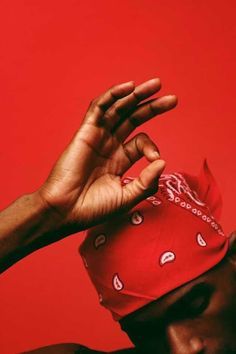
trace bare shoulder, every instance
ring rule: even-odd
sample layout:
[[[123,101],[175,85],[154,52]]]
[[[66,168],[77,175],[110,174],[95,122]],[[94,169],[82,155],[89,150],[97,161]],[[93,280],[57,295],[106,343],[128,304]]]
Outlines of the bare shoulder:
[[[20,353],[23,354],[97,354],[104,354],[107,352],[103,352],[90,349],[78,344],[70,343],[62,343],[64,344],[59,344],[47,346],[30,351]],[[111,354],[134,354],[137,352],[133,349],[123,349],[125,350],[121,350],[110,353]]]
[[[101,352],[92,350],[85,347],[81,345],[73,343],[61,343],[63,344],[58,344],[47,346],[41,348],[35,349],[31,351],[23,352],[20,354],[80,354],[85,353],[83,354],[90,353],[98,353],[103,353]]]

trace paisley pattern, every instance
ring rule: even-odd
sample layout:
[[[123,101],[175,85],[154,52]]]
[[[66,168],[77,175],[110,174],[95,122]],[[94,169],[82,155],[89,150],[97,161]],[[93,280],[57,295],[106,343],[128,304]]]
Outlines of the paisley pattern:
[[[216,218],[221,207],[220,202],[220,195],[213,178],[205,164],[201,179],[185,174],[177,173],[163,174],[159,180],[159,189],[157,193],[146,198],[126,214],[120,215],[104,224],[89,230],[86,238],[80,249],[81,256],[86,260],[87,271],[98,292],[100,304],[111,311],[114,319],[118,320],[195,278],[217,264],[226,254],[228,247],[228,240]],[[123,180],[123,185],[130,183],[134,179],[126,176]]]

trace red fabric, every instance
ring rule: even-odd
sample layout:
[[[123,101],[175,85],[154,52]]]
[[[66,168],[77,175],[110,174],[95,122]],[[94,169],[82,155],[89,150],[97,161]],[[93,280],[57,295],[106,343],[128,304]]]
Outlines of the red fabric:
[[[89,275],[98,292],[100,303],[112,312],[114,319],[118,320],[130,313],[159,298],[174,289],[197,277],[216,265],[226,254],[228,247],[228,239],[224,234],[221,227],[216,220],[220,214],[222,203],[221,197],[215,181],[205,161],[201,173],[197,178],[184,173],[163,174],[160,179],[158,192],[140,203],[128,213],[115,218],[102,225],[92,228],[87,232],[87,236],[80,248],[80,252]],[[124,179],[122,183],[128,183],[133,179],[129,177]]]

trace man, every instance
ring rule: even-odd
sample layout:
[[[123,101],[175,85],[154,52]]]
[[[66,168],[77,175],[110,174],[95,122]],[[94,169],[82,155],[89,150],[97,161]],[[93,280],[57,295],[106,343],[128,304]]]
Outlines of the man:
[[[158,114],[163,113],[175,107],[177,101],[175,95],[165,96],[153,100],[148,98],[160,90],[160,79],[152,79],[136,87],[133,82],[124,83],[113,87],[91,103],[80,128],[69,145],[58,160],[47,180],[38,191],[20,198],[0,214],[0,266],[3,271],[25,256],[42,247],[73,233],[81,231],[123,215],[139,203],[157,192],[158,180],[166,165],[160,158],[158,148],[145,133],[140,133],[130,140],[126,140],[136,127]],[[209,271],[171,291],[155,301],[154,300],[120,318],[121,327],[128,333],[136,348],[117,352],[135,353],[141,351],[147,353],[235,353],[236,344],[234,339],[235,317],[235,254],[232,240],[230,251],[221,261]],[[36,353],[97,353],[76,344],[63,344],[32,351]],[[143,155],[149,161],[149,165],[143,169],[138,177],[123,185],[121,176]],[[122,290],[122,280],[116,277],[117,290]],[[200,239],[200,243],[205,241]]]

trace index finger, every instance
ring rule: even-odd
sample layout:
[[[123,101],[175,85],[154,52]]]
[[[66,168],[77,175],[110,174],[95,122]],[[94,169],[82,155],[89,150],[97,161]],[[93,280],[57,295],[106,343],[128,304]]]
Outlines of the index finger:
[[[129,81],[129,82],[122,83],[114,86],[104,93],[97,98],[91,101],[89,108],[86,114],[83,122],[99,125],[106,110],[117,100],[124,97],[128,95],[134,90],[135,86],[133,81]]]

